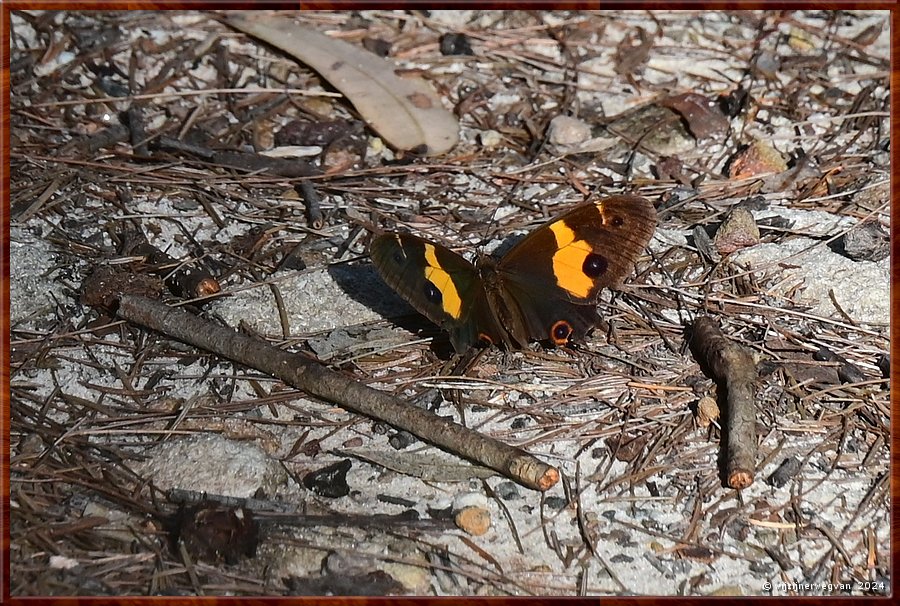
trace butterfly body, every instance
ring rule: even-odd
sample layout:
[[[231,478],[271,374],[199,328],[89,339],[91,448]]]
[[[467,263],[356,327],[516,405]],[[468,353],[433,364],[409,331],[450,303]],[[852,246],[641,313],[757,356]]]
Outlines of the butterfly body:
[[[369,248],[372,260],[385,281],[418,311],[449,332],[453,346],[459,353],[479,341],[502,344],[511,349],[523,348],[530,340],[549,341],[561,346],[573,338],[581,338],[599,322],[596,306],[599,293],[605,287],[617,285],[633,268],[633,264],[651,238],[656,224],[656,211],[649,201],[637,196],[621,195],[583,204],[533,230],[500,258],[481,255],[474,264],[447,248],[410,234],[385,233],[376,237]]]

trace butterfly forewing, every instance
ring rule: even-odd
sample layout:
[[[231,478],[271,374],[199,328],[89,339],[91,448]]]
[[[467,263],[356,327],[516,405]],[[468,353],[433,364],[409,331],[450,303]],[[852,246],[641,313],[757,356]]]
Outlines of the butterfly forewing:
[[[577,303],[595,302],[600,291],[604,288],[616,285],[633,270],[634,263],[648,243],[655,229],[656,215],[653,205],[642,197],[626,195],[605,198],[595,203],[583,204],[534,230],[509,251],[500,261],[499,269],[504,279],[525,286],[537,296],[553,296],[570,300]]]
[[[597,322],[596,300],[602,288],[614,287],[633,270],[634,262],[652,237],[656,222],[655,208],[648,200],[635,196],[613,196],[594,203],[584,204],[534,230],[508,252],[498,263],[498,275],[504,287],[517,302],[531,339],[549,340],[561,344],[572,338],[582,338]]]
[[[444,247],[412,235],[388,233],[376,237],[370,247],[370,254],[374,264],[384,280],[419,312],[436,324],[449,331],[455,348],[460,352],[478,340],[479,328],[474,321],[470,321],[474,311],[484,300],[484,290],[476,268],[463,257]]]

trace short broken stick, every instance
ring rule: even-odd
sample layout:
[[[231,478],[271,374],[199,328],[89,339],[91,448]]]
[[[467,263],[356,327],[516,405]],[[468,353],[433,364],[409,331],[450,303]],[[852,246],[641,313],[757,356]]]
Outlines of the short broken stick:
[[[311,182],[307,181],[302,181],[295,187],[303,198],[306,205],[308,223],[311,228],[318,230],[323,228],[324,224],[324,220],[320,206],[320,200],[315,188]]]
[[[123,295],[119,300],[118,317],[146,327],[166,336],[209,351],[273,376],[312,395],[338,404],[345,409],[368,416],[409,432],[445,450],[490,468],[529,488],[544,491],[553,486],[559,479],[559,471],[518,448],[505,444],[358,382],[341,373],[330,370],[315,360],[279,349],[257,339],[207,321],[183,309],[169,306],[156,300],[136,295]]]
[[[691,348],[702,369],[716,382],[721,402],[724,398],[722,431],[724,444],[726,448],[725,475],[728,486],[741,490],[752,484],[755,474],[757,450],[755,384],[757,376],[756,364],[749,350],[727,339],[712,318],[704,316],[694,321],[691,342]]]

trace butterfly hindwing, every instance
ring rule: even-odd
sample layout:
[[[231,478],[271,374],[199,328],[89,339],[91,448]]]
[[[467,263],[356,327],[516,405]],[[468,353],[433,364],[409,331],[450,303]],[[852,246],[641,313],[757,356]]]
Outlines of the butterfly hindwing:
[[[521,347],[530,340],[549,341],[562,346],[571,339],[581,339],[598,324],[599,316],[595,302],[578,304],[564,297],[544,297],[538,289],[523,289],[521,285],[507,280],[505,287],[508,296],[515,300],[521,319],[518,323],[510,323],[506,325],[514,342]]]

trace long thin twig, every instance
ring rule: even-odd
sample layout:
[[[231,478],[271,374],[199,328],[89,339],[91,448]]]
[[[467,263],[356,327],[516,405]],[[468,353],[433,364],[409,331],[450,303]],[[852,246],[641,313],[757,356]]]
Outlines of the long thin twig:
[[[199,347],[276,377],[289,384],[310,394],[336,403],[346,409],[383,421],[453,453],[495,470],[526,487],[543,491],[553,486],[558,480],[558,471],[524,451],[473,431],[426,410],[415,407],[387,394],[357,382],[345,375],[328,369],[315,360],[276,348],[264,342],[207,321],[183,309],[172,307],[150,298],[134,295],[124,295],[120,298],[118,312],[119,317],[159,332],[168,337]]]

